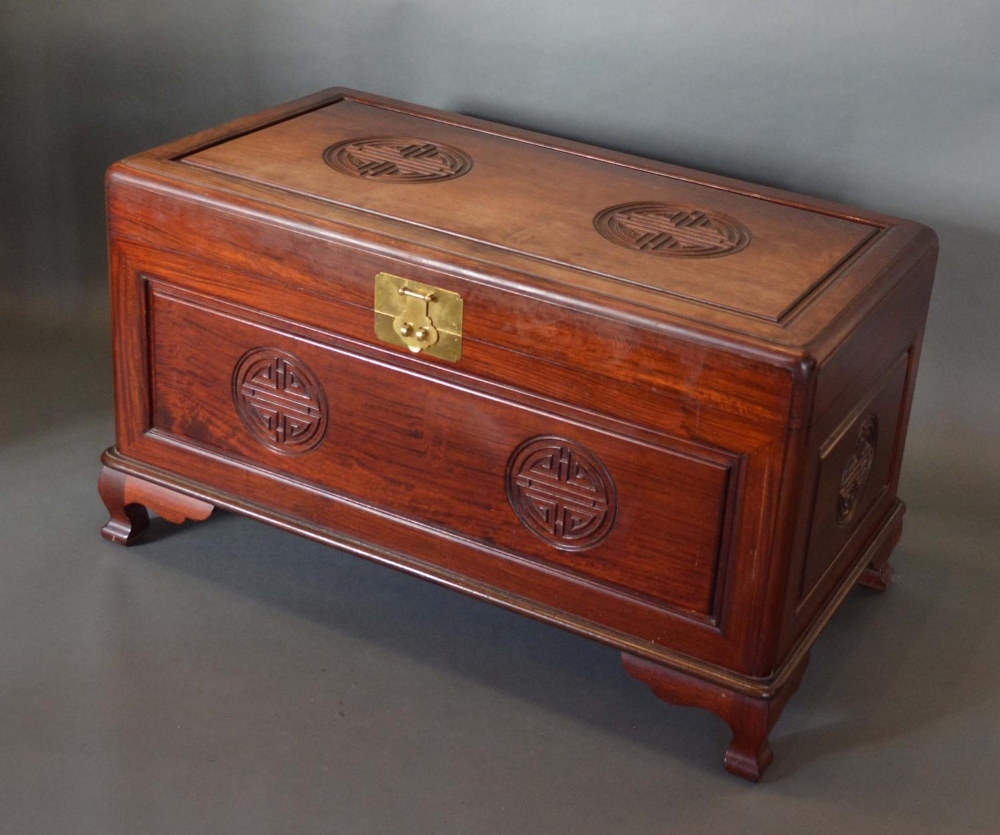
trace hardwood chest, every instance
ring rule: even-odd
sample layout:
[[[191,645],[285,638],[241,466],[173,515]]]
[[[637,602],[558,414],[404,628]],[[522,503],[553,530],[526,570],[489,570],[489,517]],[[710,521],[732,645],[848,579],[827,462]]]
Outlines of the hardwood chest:
[[[110,169],[107,182],[116,384],[116,444],[104,454],[99,490],[112,516],[103,535],[128,545],[146,529],[148,507],[170,521],[205,518],[215,506],[237,511],[602,641],[621,650],[626,669],[666,700],[713,710],[733,728],[726,768],[756,781],[771,759],[767,735],[802,677],[813,642],[855,583],[885,589],[904,511],[896,488],[937,251],[935,234],[915,223],[348,90],[333,89],[125,160]]]

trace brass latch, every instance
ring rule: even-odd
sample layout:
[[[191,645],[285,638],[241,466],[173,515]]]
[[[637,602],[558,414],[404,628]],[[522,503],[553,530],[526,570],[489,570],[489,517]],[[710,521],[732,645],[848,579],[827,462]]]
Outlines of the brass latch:
[[[425,352],[430,355],[455,362],[461,358],[463,301],[459,294],[385,273],[378,273],[375,283],[375,331],[378,338],[386,342],[404,347],[415,353]]]

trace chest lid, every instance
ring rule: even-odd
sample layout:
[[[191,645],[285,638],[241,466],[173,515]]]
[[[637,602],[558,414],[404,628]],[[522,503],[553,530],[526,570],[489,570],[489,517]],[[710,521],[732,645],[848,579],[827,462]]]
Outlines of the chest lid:
[[[921,227],[878,215],[523,131],[350,91],[336,90],[215,132],[211,142],[188,143],[170,162],[226,179],[234,188],[275,195],[311,216],[372,226],[404,240],[430,245],[523,273],[542,282],[546,292],[571,297],[581,292],[608,300],[609,308],[659,318],[665,315],[720,327],[739,335],[786,345],[806,345],[860,294],[870,289],[886,266],[920,235]]]

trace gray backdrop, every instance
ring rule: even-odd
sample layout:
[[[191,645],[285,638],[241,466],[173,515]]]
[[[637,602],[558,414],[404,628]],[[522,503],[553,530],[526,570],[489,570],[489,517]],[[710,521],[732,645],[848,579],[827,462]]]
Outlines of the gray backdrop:
[[[914,421],[990,433],[998,427],[994,405],[999,304],[993,275],[1000,256],[1000,11],[995,0],[820,0],[736,2],[666,0],[469,2],[460,0],[338,2],[327,0],[173,0],[169,3],[2,0],[0,23],[0,278],[5,296],[32,294],[64,308],[103,302],[102,171],[112,160],[205,127],[330,85],[345,85],[502,121],[920,220],[938,230],[942,249]]]
[[[995,275],[1000,260],[1000,4],[995,0],[614,0],[397,1],[273,0],[0,0],[0,474],[0,817],[16,832],[562,832],[761,831],[941,833],[996,831],[1000,762],[1000,636],[987,617],[996,600],[1000,455],[997,382],[1000,317]],[[756,793],[721,773],[716,756],[729,739],[714,717],[660,705],[621,673],[611,651],[237,517],[223,516],[124,553],[95,536],[106,517],[94,490],[99,450],[112,440],[102,172],[116,158],[330,85],[346,85],[913,218],[938,230],[942,249],[900,491],[910,506],[893,589],[882,599],[853,594],[814,650],[812,670],[776,730],[776,765]]]

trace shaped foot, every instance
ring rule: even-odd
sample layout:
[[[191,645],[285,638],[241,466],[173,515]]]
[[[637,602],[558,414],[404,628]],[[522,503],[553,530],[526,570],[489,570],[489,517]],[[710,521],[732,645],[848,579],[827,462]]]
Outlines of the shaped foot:
[[[773,759],[773,753],[768,740],[769,734],[787,703],[800,684],[808,659],[807,654],[789,677],[768,697],[755,697],[627,653],[622,653],[623,664],[629,674],[650,686],[656,696],[667,702],[709,710],[729,724],[734,735],[724,758],[725,769],[735,775],[754,782],[758,782]]]
[[[905,511],[905,504],[897,499],[886,526],[875,537],[868,547],[866,556],[868,559],[866,568],[858,578],[858,584],[864,587],[880,593],[886,591],[892,582],[895,573],[888,561],[901,536]]]
[[[879,568],[869,565],[860,576],[858,580],[858,584],[864,587],[880,593],[885,592],[891,584],[894,576],[894,570],[890,564],[887,562]]]
[[[101,497],[110,514],[110,520],[101,530],[102,536],[109,541],[123,545],[131,545],[143,535],[149,526],[148,507],[169,522],[179,524],[188,519],[200,521],[208,518],[214,508],[211,504],[185,495],[164,487],[104,466],[99,478],[98,489]]]

